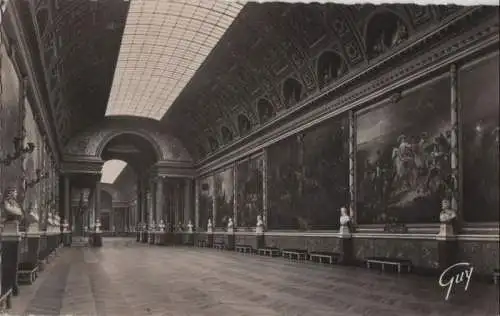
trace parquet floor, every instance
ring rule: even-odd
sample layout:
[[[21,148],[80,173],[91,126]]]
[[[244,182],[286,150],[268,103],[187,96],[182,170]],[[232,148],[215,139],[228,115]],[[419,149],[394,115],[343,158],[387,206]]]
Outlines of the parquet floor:
[[[79,247],[64,249],[40,276],[34,285],[21,287],[21,295],[14,299],[14,308],[10,313],[16,315],[160,315],[183,316],[296,316],[375,315],[380,316],[403,315],[498,315],[498,289],[494,286],[472,281],[467,292],[459,285],[449,301],[444,302],[445,290],[439,286],[436,279],[407,275],[384,274],[359,268],[290,262],[283,259],[245,255],[208,249],[152,246],[136,243],[134,239],[116,238],[105,238],[102,249]]]

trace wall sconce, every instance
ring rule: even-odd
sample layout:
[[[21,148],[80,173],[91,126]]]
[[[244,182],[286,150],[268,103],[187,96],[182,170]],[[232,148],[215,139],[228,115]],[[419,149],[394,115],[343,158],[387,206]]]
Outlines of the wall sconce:
[[[7,166],[25,154],[31,153],[33,152],[35,148],[35,144],[31,142],[28,143],[26,147],[23,146],[23,142],[25,138],[26,137],[15,137],[13,141],[14,145],[14,153],[10,154],[9,154],[4,158],[0,158],[0,163]]]
[[[33,187],[40,182],[40,181],[49,177],[49,173],[47,171],[43,172],[40,169],[36,169],[36,177],[32,180],[26,182],[27,187],[31,188]]]

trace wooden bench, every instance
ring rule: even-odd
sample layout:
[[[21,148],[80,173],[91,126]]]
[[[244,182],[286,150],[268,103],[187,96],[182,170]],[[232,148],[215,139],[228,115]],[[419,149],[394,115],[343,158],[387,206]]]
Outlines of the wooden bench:
[[[493,273],[493,280],[494,284],[498,285],[500,280],[500,269],[495,269]]]
[[[411,271],[412,264],[410,260],[404,259],[393,258],[379,257],[373,257],[369,258],[366,258],[367,269],[371,268],[373,264],[378,264],[381,266],[381,270],[385,272],[385,265],[389,265],[394,266],[397,268],[397,273],[401,273],[403,267],[407,268],[407,272]]]
[[[207,247],[207,241],[202,239],[203,240],[197,240],[197,246],[200,247]]]
[[[310,260],[316,262],[323,263],[323,261],[327,261],[325,262],[331,264],[338,262],[340,255],[339,253],[325,252],[310,252],[309,255]]]
[[[236,252],[247,253],[252,253],[253,249],[251,246],[245,245],[237,245],[235,246],[235,250]]]
[[[38,275],[39,267],[36,265],[34,265],[26,263],[22,263],[19,265],[19,269],[17,273],[19,282],[25,284],[33,284],[36,279]]]
[[[0,297],[0,313],[2,313],[2,314],[8,310],[11,309],[12,305],[11,306],[12,289],[9,289],[7,292]]]
[[[225,248],[225,244],[222,242],[214,242],[213,247],[213,248],[221,250],[224,250]]]
[[[258,254],[261,255],[268,255],[272,257],[281,255],[280,254],[280,249],[276,248],[268,247],[264,248],[259,248],[257,251]]]
[[[308,254],[307,250],[295,249],[284,249],[282,252],[283,257],[291,260],[295,259],[296,260],[307,260],[308,256]]]

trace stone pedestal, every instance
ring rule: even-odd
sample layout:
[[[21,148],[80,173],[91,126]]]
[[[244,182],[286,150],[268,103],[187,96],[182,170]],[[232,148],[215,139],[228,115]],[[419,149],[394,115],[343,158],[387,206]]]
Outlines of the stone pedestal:
[[[261,233],[256,235],[256,249],[265,248],[265,238],[264,234]]]
[[[147,243],[148,241],[148,231],[144,231],[146,230],[142,231],[141,232],[141,243]]]
[[[213,248],[214,242],[214,236],[212,232],[209,232],[207,236],[207,247],[209,248]]]
[[[141,231],[137,231],[136,234],[136,242],[140,242],[141,240]]]
[[[149,231],[148,234],[148,243],[150,244],[154,244],[155,242],[155,238],[156,232],[154,231]]]
[[[91,240],[90,245],[92,247],[102,247],[102,233],[100,232],[91,232],[90,235]]]
[[[5,223],[1,236],[2,247],[1,258],[1,296],[7,293],[11,290],[13,295],[16,296],[19,294],[18,277],[18,269],[20,253],[20,244],[22,236],[18,229],[18,223]]]
[[[63,232],[63,243],[64,247],[70,247],[72,243],[71,236],[72,238],[72,232],[70,231],[67,231]]]
[[[24,270],[31,270],[36,268],[39,264],[38,257],[39,259],[40,249],[41,239],[40,232],[36,229],[29,229],[26,235],[27,236],[28,252],[26,263],[22,263],[27,266],[21,268]]]
[[[194,246],[194,235],[191,231],[190,233],[185,233],[184,236],[185,240],[184,245],[193,246]]]
[[[352,236],[349,230],[343,230],[339,233],[340,245],[340,254],[339,263],[345,265],[349,265],[353,263],[354,262],[354,258],[353,245]]]
[[[229,250],[233,251],[235,248],[235,236],[233,232],[226,234],[225,239],[226,249]]]
[[[442,271],[457,262],[457,255],[458,246],[455,234],[454,235],[453,225],[450,223],[441,223],[440,230],[439,234],[435,237],[438,243],[438,259],[439,269]]]

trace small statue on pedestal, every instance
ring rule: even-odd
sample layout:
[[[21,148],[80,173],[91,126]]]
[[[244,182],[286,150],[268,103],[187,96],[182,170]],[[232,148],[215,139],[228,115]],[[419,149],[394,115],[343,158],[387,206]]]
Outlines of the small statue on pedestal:
[[[209,217],[207,225],[207,232],[211,233],[213,228],[212,221]]]
[[[69,232],[69,224],[67,220],[65,219],[64,218],[62,226],[63,228],[63,232]]]
[[[152,221],[149,226],[149,230],[151,231],[155,231],[156,229],[156,225],[155,221]]]
[[[450,202],[446,199],[444,199],[441,204],[442,208],[442,210],[440,213],[440,222],[441,222],[439,235],[444,237],[445,236],[453,236],[454,234],[453,224],[457,216],[456,211],[451,208]]]
[[[52,212],[50,210],[47,215],[47,228],[46,228],[48,232],[52,232],[54,231],[54,227],[55,223],[54,220],[54,216]]]
[[[1,212],[3,227],[3,232],[7,232],[18,233],[19,223],[24,217],[24,213],[20,205],[17,201],[18,192],[16,188],[8,188],[5,192],[1,207]]]
[[[260,216],[259,214],[257,217],[256,229],[256,233],[258,234],[262,234],[264,231],[264,224],[262,218],[261,214]]]
[[[160,222],[158,226],[160,232],[165,232],[165,229],[166,225],[163,219],[161,220],[160,221]]]
[[[233,226],[234,226],[232,218],[231,217],[228,219],[227,230],[229,233],[233,233]]]
[[[54,220],[55,230],[56,232],[60,232],[61,228],[60,216],[56,214],[55,216],[54,214]]]
[[[188,231],[189,233],[193,233],[193,225],[191,221],[192,220],[189,220],[187,225]]]
[[[341,207],[340,211],[341,213],[340,220],[339,218],[340,226],[339,233],[342,235],[350,235],[351,231],[350,230],[351,220],[351,216],[348,214],[347,209],[346,207]]]
[[[179,222],[177,226],[177,231],[179,232],[183,232],[183,226],[181,222]]]
[[[26,220],[25,222],[27,226],[26,231],[31,233],[38,232],[39,229],[38,224],[39,224],[38,207],[37,203],[35,202],[34,206],[30,207],[29,211],[25,219]]]
[[[101,224],[100,219],[96,219],[95,224],[95,231],[96,233],[100,233],[101,231]]]

